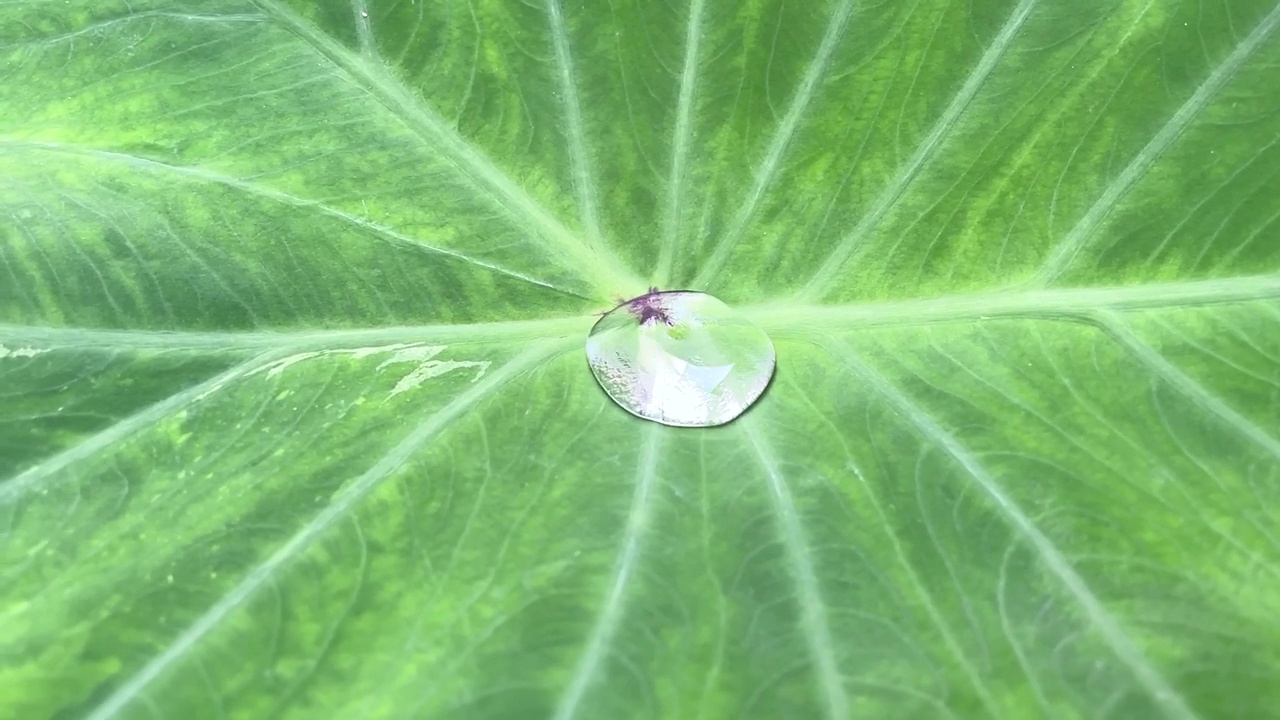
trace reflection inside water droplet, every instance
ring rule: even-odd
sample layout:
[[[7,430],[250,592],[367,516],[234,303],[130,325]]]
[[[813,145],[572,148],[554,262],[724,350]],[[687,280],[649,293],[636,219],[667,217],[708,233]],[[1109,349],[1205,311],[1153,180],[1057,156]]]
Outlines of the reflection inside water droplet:
[[[776,354],[768,335],[725,304],[705,293],[686,291],[652,291],[616,306],[598,321],[587,338],[586,351],[593,374],[611,398],[634,415],[668,425],[694,427],[719,425],[734,420],[761,397],[775,369]]]

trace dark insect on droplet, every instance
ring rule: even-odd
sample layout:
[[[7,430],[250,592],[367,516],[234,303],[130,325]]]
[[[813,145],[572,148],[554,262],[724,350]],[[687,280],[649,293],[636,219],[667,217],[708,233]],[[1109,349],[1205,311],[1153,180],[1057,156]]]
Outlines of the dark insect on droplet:
[[[627,302],[628,311],[637,318],[638,325],[652,325],[656,320],[673,327],[674,323],[669,315],[660,291],[657,287],[650,287],[649,292]]]
[[[673,427],[707,427],[724,424],[741,415],[761,397],[773,374],[777,358],[770,338],[739,313],[708,294],[694,291],[664,291],[650,288],[648,293],[629,300],[622,300],[593,326],[586,340],[586,356],[594,377],[612,400],[632,415]]]

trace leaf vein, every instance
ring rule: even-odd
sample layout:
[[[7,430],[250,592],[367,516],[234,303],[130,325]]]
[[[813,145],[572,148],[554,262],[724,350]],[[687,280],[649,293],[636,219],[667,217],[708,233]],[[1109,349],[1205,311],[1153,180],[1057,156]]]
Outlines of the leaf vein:
[[[487,270],[545,288],[572,295],[578,294],[548,281],[451,249],[430,244],[381,224],[314,200],[300,197],[253,182],[203,167],[189,167],[173,165],[130,154],[48,142],[28,141],[15,141],[3,139],[0,143],[13,147],[24,147],[59,153],[88,157],[109,162],[116,162],[155,173],[171,173],[190,180],[213,183],[288,206],[313,209],[325,215],[372,234],[391,243],[449,257]]]
[[[800,608],[800,624],[826,709],[826,717],[832,720],[845,720],[851,717],[849,702],[833,650],[834,644],[825,604],[822,598],[808,541],[805,536],[790,490],[778,467],[773,451],[751,417],[740,419],[743,434],[754,452],[756,460],[765,474],[774,516],[796,585]]]
[[[372,26],[367,0],[350,0],[357,39],[361,54],[368,58],[377,59],[377,49],[376,40]]]
[[[979,320],[997,317],[1018,317],[1060,320],[1084,320],[1091,311],[1099,309],[1130,310],[1148,308],[1184,307],[1280,298],[1280,275],[1257,275],[1182,282],[1086,288],[1004,290],[987,293],[957,294],[922,299],[868,302],[829,306],[785,303],[745,306],[739,310],[767,330],[780,336],[806,336],[816,329],[827,328],[917,325],[938,322]]]
[[[622,539],[620,557],[614,569],[612,582],[600,612],[587,640],[586,650],[580,658],[568,686],[560,698],[553,720],[570,720],[575,716],[591,682],[602,669],[604,658],[624,612],[627,592],[641,555],[644,536],[649,526],[661,446],[660,426],[651,425],[646,430],[640,449],[641,457],[637,470],[635,488]]]
[[[1095,315],[1103,329],[1130,352],[1141,364],[1153,372],[1183,395],[1215,415],[1227,425],[1249,439],[1280,462],[1280,442],[1229,405],[1214,393],[1173,364],[1154,348],[1144,342],[1114,313],[1101,311]]]
[[[563,341],[545,341],[529,348],[424,420],[371,467],[358,477],[310,522],[290,538],[269,557],[245,575],[243,580],[217,601],[153,658],[126,680],[109,696],[88,713],[86,720],[106,720],[115,716],[141,695],[153,681],[190,651],[211,631],[235,610],[240,607],[283,567],[310,547],[328,530],[348,515],[355,505],[404,465],[416,451],[447,428],[448,424],[518,375],[566,346]]]
[[[275,352],[266,352],[248,359],[213,377],[193,385],[117,422],[69,448],[60,452],[0,483],[0,504],[9,504],[38,484],[49,479],[67,467],[106,450],[138,434],[163,420],[191,407],[208,395],[268,364],[280,355]]]
[[[947,107],[905,165],[901,167],[892,180],[854,227],[834,248],[797,295],[799,299],[812,300],[824,294],[838,271],[864,243],[867,236],[880,222],[923,168],[933,159],[946,136],[953,129],[1001,58],[1008,49],[1038,0],[1021,0]]]
[[[1030,281],[1033,286],[1044,286],[1053,282],[1071,267],[1077,256],[1091,241],[1096,230],[1129,191],[1173,142],[1178,139],[1191,123],[1280,24],[1280,2],[1233,50],[1135,156],[1119,175],[1109,184],[1090,208],[1050,251],[1046,260]]]
[[[1137,681],[1168,718],[1194,720],[1197,716],[1134,642],[1052,540],[1037,528],[1033,521],[973,455],[922,408],[887,379],[860,360],[852,347],[838,340],[831,340],[829,351],[843,360],[846,367],[880,394],[926,438],[947,453],[965,472],[1016,532],[1032,547],[1050,573],[1059,580],[1112,652],[1130,670]]]
[[[89,349],[100,348],[136,350],[153,349],[206,351],[210,353],[279,349],[289,351],[336,349],[418,342],[446,342],[479,343],[530,340],[554,337],[581,337],[596,317],[571,317],[549,319],[448,325],[430,325],[359,329],[300,331],[194,331],[124,330],[0,324],[0,343],[18,342],[43,349]]]
[[[697,88],[700,53],[699,44],[702,34],[702,16],[707,0],[692,0],[686,27],[684,60],[680,79],[675,122],[673,132],[670,172],[656,279],[659,286],[666,286],[670,281],[677,246],[685,178],[692,132],[692,110]]]
[[[383,66],[354,56],[278,0],[251,0],[254,4],[349,76],[356,84],[372,96],[406,126],[420,135],[430,148],[439,152],[466,178],[511,216],[527,224],[532,239],[558,258],[561,265],[575,270],[604,297],[610,297],[622,289],[634,289],[641,284],[612,254],[583,242],[541,204],[517,185],[502,169],[454,129],[420,98],[388,73]]]
[[[720,273],[734,247],[743,236],[759,208],[765,194],[778,173],[786,151],[797,130],[802,115],[816,94],[822,78],[828,69],[853,10],[853,0],[843,0],[834,10],[819,47],[808,67],[786,113],[776,129],[746,197],[728,227],[692,284],[696,288],[706,288]]]
[[[555,54],[562,110],[566,124],[565,130],[568,142],[568,151],[581,218],[589,245],[598,247],[602,241],[602,236],[594,176],[591,168],[584,125],[566,23],[559,0],[545,0]]]
[[[879,524],[908,580],[911,588],[919,599],[927,616],[942,637],[944,644],[969,681],[989,718],[1001,718],[997,704],[982,681],[981,674],[973,661],[967,657],[950,625],[946,621],[899,539],[893,525],[876,492],[856,461],[852,450],[845,440],[846,436],[826,414],[822,413],[812,399],[811,390],[792,380],[788,385],[836,437],[847,460],[847,467],[862,487],[864,495],[879,520]]]

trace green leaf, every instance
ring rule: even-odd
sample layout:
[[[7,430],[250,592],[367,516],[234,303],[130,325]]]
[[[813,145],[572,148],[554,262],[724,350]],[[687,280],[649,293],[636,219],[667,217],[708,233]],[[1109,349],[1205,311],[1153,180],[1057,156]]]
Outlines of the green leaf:
[[[1114,0],[729,1],[10,0],[0,14],[0,720],[140,718],[1280,718],[1280,158],[1280,4],[1267,0],[1208,3]],[[641,421],[611,403],[592,378],[582,348],[596,314],[652,285],[709,291],[771,334],[779,363],[772,387],[745,417],[717,429],[676,429]]]

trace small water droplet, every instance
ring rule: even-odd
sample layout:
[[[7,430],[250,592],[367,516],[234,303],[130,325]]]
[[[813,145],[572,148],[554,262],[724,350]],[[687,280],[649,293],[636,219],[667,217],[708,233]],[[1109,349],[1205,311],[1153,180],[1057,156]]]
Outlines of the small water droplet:
[[[640,417],[671,426],[700,427],[720,425],[735,419],[759,399],[773,375],[776,359],[773,344],[764,332],[722,302],[705,293],[689,291],[652,291],[623,303],[607,313],[595,324],[587,339],[586,350],[592,372],[607,394],[625,410]]]

